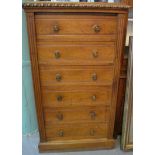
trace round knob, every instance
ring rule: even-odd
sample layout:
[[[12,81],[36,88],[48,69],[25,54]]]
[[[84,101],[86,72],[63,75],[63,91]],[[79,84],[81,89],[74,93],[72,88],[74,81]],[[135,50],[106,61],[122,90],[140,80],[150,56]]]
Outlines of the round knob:
[[[58,25],[54,25],[53,28],[54,33],[55,32],[59,32],[60,29]]]
[[[94,120],[96,116],[96,112],[92,111],[90,113],[91,119],[93,119]]]
[[[92,76],[92,80],[95,81],[97,80],[97,74],[95,72]]]
[[[56,51],[54,54],[56,59],[60,58],[61,56],[59,51]]]
[[[96,95],[93,95],[92,98],[93,101],[96,101]]]
[[[94,129],[90,129],[90,135],[93,136],[95,135],[95,130]]]
[[[62,137],[64,136],[64,131],[60,130],[58,134],[61,138]]]
[[[93,28],[94,31],[96,32],[100,32],[100,26],[98,25],[94,25]]]
[[[61,120],[59,121],[63,120],[63,114],[59,113],[56,115],[56,116],[58,120]]]
[[[98,57],[98,51],[94,50],[92,53],[93,57],[96,58]]]
[[[60,74],[56,74],[56,79],[57,81],[61,81],[62,78]]]
[[[60,96],[57,96],[57,101],[62,101],[62,98],[64,97]]]

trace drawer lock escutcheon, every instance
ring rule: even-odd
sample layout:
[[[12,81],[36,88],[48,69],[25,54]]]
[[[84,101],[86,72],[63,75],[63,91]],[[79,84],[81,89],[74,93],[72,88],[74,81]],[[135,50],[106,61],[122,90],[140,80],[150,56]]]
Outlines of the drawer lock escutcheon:
[[[58,134],[61,138],[62,137],[64,136],[64,131],[60,130]]]
[[[62,56],[61,55],[59,51],[55,51],[55,53],[54,54],[56,59],[58,59]]]
[[[61,96],[57,96],[57,101],[62,101],[63,97]]]
[[[95,72],[92,76],[92,80],[95,81],[97,80],[97,74]]]
[[[57,81],[61,81],[62,77],[61,74],[56,74],[56,79]]]
[[[58,25],[54,25],[53,28],[54,33],[55,32],[59,32],[60,29]]]
[[[58,120],[61,120],[59,121],[63,120],[63,114],[59,113],[56,115],[56,116]]]
[[[96,112],[92,111],[91,110],[90,115],[92,120],[94,120],[96,117]]]
[[[95,131],[96,130],[92,129],[90,131],[90,136],[94,136],[95,135]]]
[[[94,24],[93,29],[97,34],[98,31],[99,33],[101,29],[99,25],[95,25]]]
[[[96,101],[96,95],[93,95],[92,98],[93,101]]]
[[[94,50],[92,53],[93,57],[96,58],[98,57],[98,51]]]

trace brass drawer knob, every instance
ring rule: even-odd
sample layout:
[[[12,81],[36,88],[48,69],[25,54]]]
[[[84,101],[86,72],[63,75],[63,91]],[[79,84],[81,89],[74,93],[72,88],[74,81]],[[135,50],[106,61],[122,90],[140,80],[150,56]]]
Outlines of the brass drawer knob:
[[[96,116],[96,112],[92,111],[91,110],[90,115],[92,120],[94,120]]]
[[[58,25],[54,25],[53,28],[54,33],[55,32],[59,32],[60,29]]]
[[[101,30],[99,25],[95,25],[94,24],[93,29],[95,32],[100,32],[100,30]]]
[[[63,120],[63,114],[59,113],[56,115],[56,116],[59,121]]]
[[[93,95],[92,98],[93,101],[96,101],[96,95]]]
[[[98,51],[94,50],[92,53],[93,57],[96,58],[98,57]]]
[[[62,98],[64,97],[60,96],[57,96],[57,101],[62,101]]]
[[[58,59],[62,56],[61,55],[59,51],[56,51],[54,54],[56,59]]]
[[[61,81],[62,77],[61,74],[56,74],[56,79],[57,81]]]
[[[90,130],[90,135],[93,136],[95,135],[95,130],[93,129]]]
[[[64,136],[64,131],[60,130],[58,133],[59,136],[62,137]]]
[[[97,80],[97,74],[95,72],[92,76],[92,80],[95,81]]]

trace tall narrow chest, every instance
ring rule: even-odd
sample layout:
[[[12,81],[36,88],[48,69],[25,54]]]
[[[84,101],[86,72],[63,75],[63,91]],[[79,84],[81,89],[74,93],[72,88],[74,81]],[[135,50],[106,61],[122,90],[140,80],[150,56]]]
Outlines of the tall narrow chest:
[[[127,21],[128,6],[123,4],[88,3],[62,3],[40,2],[28,2],[23,4],[27,18],[27,24],[29,39],[30,54],[35,96],[36,107],[40,137],[39,149],[40,151],[61,150],[110,148],[114,147],[115,143],[113,136],[115,113],[118,89],[118,84],[120,72],[120,68],[124,46]]]

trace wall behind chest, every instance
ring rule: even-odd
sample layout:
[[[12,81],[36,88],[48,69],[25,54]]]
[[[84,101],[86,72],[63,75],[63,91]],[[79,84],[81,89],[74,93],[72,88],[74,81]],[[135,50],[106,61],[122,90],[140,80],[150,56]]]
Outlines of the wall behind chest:
[[[24,11],[22,13],[22,131],[23,135],[32,133],[38,129],[37,124],[36,114],[35,107],[34,97],[33,88],[32,77],[30,60],[29,53],[28,39],[27,32],[26,23],[26,19]],[[23,1],[25,0],[21,0]]]

